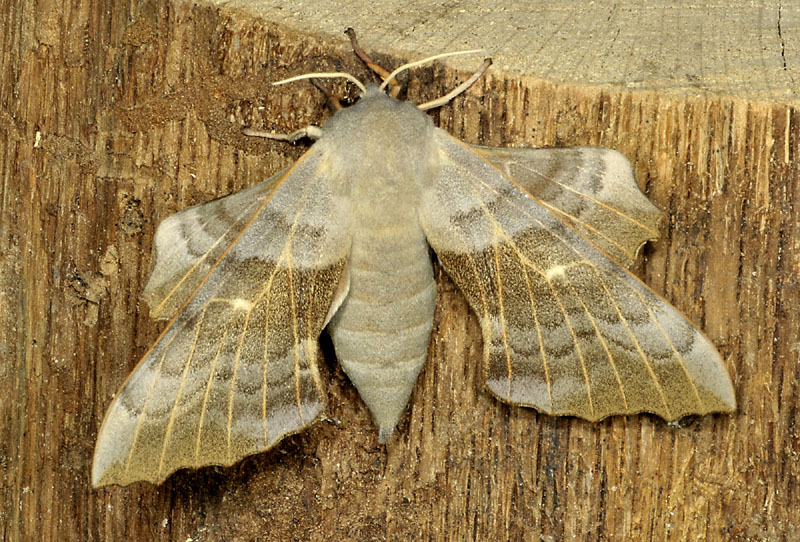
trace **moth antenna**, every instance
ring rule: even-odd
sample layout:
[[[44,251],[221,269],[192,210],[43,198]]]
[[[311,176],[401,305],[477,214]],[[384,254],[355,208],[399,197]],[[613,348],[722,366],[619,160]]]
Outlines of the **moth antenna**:
[[[273,86],[281,85],[300,80],[316,78],[344,78],[355,84],[362,92],[366,92],[366,88],[364,84],[352,75],[344,72],[316,72],[295,76],[272,83]]]
[[[465,81],[447,94],[437,99],[432,100],[419,105],[418,108],[423,111],[444,105],[463,92],[468,88],[492,65],[492,58],[486,58],[483,63],[482,66]]]
[[[402,65],[389,74],[380,86],[380,90],[384,90],[387,85],[401,72],[442,58],[453,56],[483,52],[483,49],[477,49],[473,50],[457,51],[455,52],[443,53],[420,60]]]

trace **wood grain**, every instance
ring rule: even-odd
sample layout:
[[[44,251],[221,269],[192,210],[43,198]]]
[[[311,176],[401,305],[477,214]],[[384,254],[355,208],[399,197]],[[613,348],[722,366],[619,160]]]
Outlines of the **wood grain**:
[[[308,84],[270,88],[268,81],[310,70],[337,69],[367,78],[367,70],[350,54],[345,40],[301,32],[227,9],[154,0],[129,2],[47,1],[5,4],[1,15],[0,144],[0,470],[0,531],[3,540],[489,540],[797,540],[800,535],[800,435],[798,429],[800,354],[800,115],[794,95],[768,92],[757,100],[744,80],[734,91],[642,89],[549,80],[496,68],[462,98],[432,114],[440,125],[466,141],[496,146],[601,145],[618,149],[632,160],[640,183],[668,217],[661,240],[648,248],[639,274],[704,330],[720,350],[733,377],[740,409],[736,415],[706,416],[669,424],[650,416],[615,417],[595,424],[504,406],[484,390],[479,324],[444,273],[437,272],[439,295],[431,354],[394,441],[383,447],[363,405],[329,352],[322,368],[329,399],[326,419],[271,452],[251,457],[230,468],[178,472],[163,484],[92,490],[89,485],[91,455],[99,425],[112,396],[161,329],[138,300],[151,265],[151,244],[156,224],[174,211],[251,185],[295,159],[304,147],[253,140],[239,134],[245,124],[284,132],[325,118],[324,98]],[[442,94],[461,79],[449,69],[433,66],[412,74],[408,94],[416,103]],[[382,63],[400,64],[385,50],[374,51]]]

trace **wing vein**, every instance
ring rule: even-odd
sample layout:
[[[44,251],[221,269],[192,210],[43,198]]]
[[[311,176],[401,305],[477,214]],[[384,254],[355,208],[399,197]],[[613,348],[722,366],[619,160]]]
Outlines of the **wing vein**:
[[[552,213],[558,216],[562,215],[570,220],[591,231],[598,237],[603,239],[620,250],[619,251],[629,256],[632,261],[636,255],[636,251],[631,250],[615,239],[607,235],[600,230],[590,225],[588,222],[580,220],[573,216],[557,208],[542,200],[537,200],[537,202]]]
[[[250,319],[255,303],[251,303],[250,307],[247,309],[243,326],[239,337],[229,389],[229,396],[226,423],[226,430],[227,462],[231,463],[232,441],[231,437],[233,420],[233,406],[235,395],[235,388],[239,365],[241,358],[242,348],[248,329]]]
[[[269,442],[269,435],[267,417],[267,375],[269,368],[270,362],[268,354],[270,339],[270,311],[272,303],[272,297],[271,295],[274,279],[277,273],[277,265],[269,277],[261,296],[266,299],[264,329],[263,352],[262,377],[262,426],[265,445]],[[261,301],[260,297],[256,303]]]
[[[148,392],[141,412],[137,418],[136,424],[134,428],[132,442],[125,461],[125,472],[127,475],[130,465],[130,461],[137,444],[139,436],[150,401],[161,374],[162,366],[172,343],[177,337],[179,333],[190,323],[187,321],[182,323],[180,331],[174,332],[165,346],[155,370],[152,383]],[[149,357],[153,350],[160,342],[160,339],[148,352],[143,359]],[[162,334],[162,336],[170,330],[169,326]]]
[[[212,363],[206,385],[198,423],[197,437],[195,445],[195,453],[194,455],[196,463],[199,459],[200,446],[201,440],[203,423],[207,410],[208,401],[213,384],[214,374],[216,370],[217,366],[224,343],[228,335],[229,329],[227,324],[230,323],[230,317],[226,323],[226,327],[221,339]]]
[[[701,399],[693,378],[689,373],[682,355],[680,353],[675,347],[674,344],[661,324],[655,316],[649,306],[643,302],[643,304],[647,309],[651,319],[655,323],[665,340],[669,345],[675,355],[691,386],[699,406],[705,408]],[[634,289],[632,289],[637,296],[641,299],[641,293]]]
[[[526,271],[524,274],[527,291],[537,333],[537,337],[545,378],[545,382],[547,387],[550,406],[549,411],[552,412],[554,408],[552,393],[552,387],[549,362],[548,362],[544,346],[541,325],[539,321],[538,312],[535,301],[529,274]],[[519,262],[524,265],[522,261]]]
[[[176,414],[179,402],[183,392],[199,338],[203,323],[205,319],[207,311],[207,304],[203,309],[196,327],[195,336],[187,358],[184,363],[184,369],[181,376],[181,381],[171,410],[169,419],[163,440],[158,469],[157,474],[160,478],[162,472],[166,452],[171,435]]]
[[[635,335],[627,319],[623,314],[618,304],[611,294],[599,270],[590,262],[589,263],[615,309],[619,317],[624,324],[626,329],[634,344],[647,370],[657,389],[668,418],[671,418],[670,410],[665,393],[656,375],[654,370],[645,353],[638,339]],[[631,288],[629,284],[622,281],[620,282],[635,292],[635,289]],[[653,320],[655,320],[650,312],[648,307],[648,312]]]
[[[623,402],[625,410],[628,411],[628,403],[624,387],[617,367],[612,354],[609,349],[605,338],[597,325],[596,320],[586,306],[578,290],[569,278],[565,281],[568,283],[575,296],[579,300],[584,311],[588,317],[594,329],[596,336],[599,340],[611,366],[615,376]],[[611,297],[612,303],[617,310],[621,319],[622,317],[616,304]],[[598,273],[592,264],[586,260],[596,273]],[[632,336],[635,342],[635,337]],[[565,278],[568,276],[565,274]]]
[[[507,391],[509,398],[511,395],[511,380],[512,370],[507,328],[506,315],[506,311],[503,298],[503,282],[500,268],[499,251],[496,241],[493,245],[495,272],[495,281],[497,292],[499,315],[501,324],[504,350],[506,359],[507,375]],[[496,223],[493,232],[493,238],[497,241],[497,234],[498,226]],[[491,213],[485,205],[484,202],[481,202],[487,215]]]

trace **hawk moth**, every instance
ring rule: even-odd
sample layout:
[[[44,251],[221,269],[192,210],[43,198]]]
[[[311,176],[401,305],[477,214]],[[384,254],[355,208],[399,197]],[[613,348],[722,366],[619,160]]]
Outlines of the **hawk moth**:
[[[684,415],[735,410],[734,390],[722,360],[711,343],[679,313],[627,270],[645,241],[656,239],[661,213],[639,190],[629,161],[618,152],[604,148],[500,149],[465,144],[437,127],[422,110],[442,104],[441,100],[418,106],[397,100],[395,74],[383,74],[384,84],[364,87],[357,103],[336,112],[320,129],[299,131],[318,140],[293,166],[239,193],[183,210],[160,223],[155,238],[156,264],[144,292],[153,317],[172,320],[112,401],[98,436],[91,479],[95,486],[144,480],[159,483],[179,468],[233,464],[245,456],[265,450],[312,423],[324,409],[325,393],[316,365],[319,335],[326,326],[340,362],[374,418],[380,442],[389,442],[427,355],[437,297],[429,246],[481,321],[486,387],[501,401],[531,407],[545,413],[597,420],[611,415],[650,412],[671,421]]]

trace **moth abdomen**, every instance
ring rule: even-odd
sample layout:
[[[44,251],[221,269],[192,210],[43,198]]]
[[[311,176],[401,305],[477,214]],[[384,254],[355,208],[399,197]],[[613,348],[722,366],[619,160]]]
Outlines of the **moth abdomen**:
[[[379,428],[381,442],[387,442],[408,401],[415,382],[427,355],[436,298],[436,289],[427,245],[421,229],[410,213],[392,226],[384,221],[362,223],[363,228],[354,232],[348,266],[350,277],[349,293],[329,325],[337,356],[345,372],[356,387]]]

